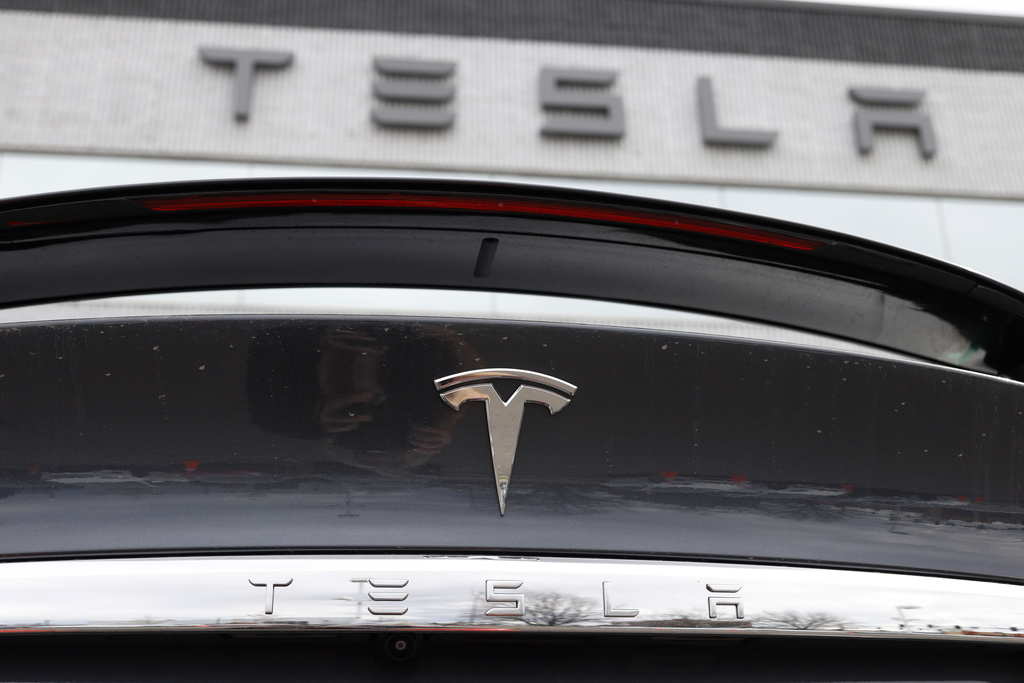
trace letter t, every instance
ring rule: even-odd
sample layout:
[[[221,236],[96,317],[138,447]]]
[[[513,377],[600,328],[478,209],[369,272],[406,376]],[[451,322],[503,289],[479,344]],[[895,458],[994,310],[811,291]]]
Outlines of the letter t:
[[[293,57],[292,53],[210,48],[202,47],[199,53],[206,64],[232,66],[234,70],[234,113],[236,120],[245,121],[249,118],[252,84],[257,67],[282,68],[291,64]]]
[[[275,587],[287,587],[292,583],[292,579],[249,579],[249,583],[255,587],[266,587],[265,598],[265,614],[273,614],[274,607]]]

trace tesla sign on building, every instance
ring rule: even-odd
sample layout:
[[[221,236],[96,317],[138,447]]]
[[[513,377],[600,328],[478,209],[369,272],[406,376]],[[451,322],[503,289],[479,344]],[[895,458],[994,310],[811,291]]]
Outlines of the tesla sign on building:
[[[130,2],[120,17],[110,3],[78,2],[74,12],[19,10],[19,3],[0,0],[0,149],[9,152],[43,152],[497,174],[1013,199],[1024,199],[1024,125],[1007,113],[1024,111],[1024,64],[1019,64],[1015,27],[954,20],[764,6],[696,3],[650,3],[612,28],[595,7],[594,17],[581,17],[565,1],[538,5],[518,20],[488,6],[442,16],[411,4],[394,14],[345,2],[321,11],[297,5],[285,21],[253,11],[234,19],[230,3],[142,8]]]
[[[451,84],[432,82],[453,76],[456,66],[454,62],[430,62],[379,58],[374,60],[375,71],[384,76],[403,80],[380,80],[373,84],[373,95],[383,103],[372,110],[372,121],[384,127],[431,129],[445,129],[454,125],[456,114],[449,108],[456,92]],[[626,134],[624,106],[619,96],[582,89],[610,87],[616,80],[617,72],[543,68],[539,75],[539,105],[547,111],[571,113],[550,117],[539,131],[545,135],[618,139]],[[258,67],[279,68],[289,66],[294,59],[291,53],[281,52],[203,48],[199,55],[209,64],[230,66],[234,69],[233,104],[235,119],[245,122],[249,117],[255,73]],[[873,149],[874,132],[877,128],[904,130],[916,135],[922,157],[931,158],[937,149],[930,116],[915,113],[865,110],[857,112],[853,117],[857,147],[862,154]],[[771,147],[778,134],[774,131],[726,129],[719,125],[710,77],[697,79],[696,93],[703,144],[759,148]],[[924,92],[886,89],[850,88],[851,98],[864,104],[897,107],[915,107],[924,98]]]

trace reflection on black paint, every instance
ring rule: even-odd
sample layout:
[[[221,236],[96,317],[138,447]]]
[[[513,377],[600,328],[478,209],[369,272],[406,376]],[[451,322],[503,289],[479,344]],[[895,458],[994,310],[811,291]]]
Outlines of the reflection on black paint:
[[[250,349],[247,371],[249,409],[256,423],[268,431],[322,441],[326,459],[393,476],[424,464],[451,442],[454,424],[465,414],[444,409],[432,385],[438,368],[451,368],[450,373],[484,360],[456,331],[444,325],[401,326],[385,324],[362,325],[357,329],[342,326],[273,328],[256,335]]]
[[[1024,492],[1019,425],[1024,403],[1022,384],[945,369],[801,348],[653,331],[474,321],[270,317],[107,321],[25,325],[0,329],[0,554],[70,552],[279,548],[475,549],[492,547],[525,552],[590,552],[709,558],[743,557],[992,574],[1024,579]],[[517,450],[514,505],[498,516],[484,410],[452,411],[438,396],[433,379],[482,367],[514,367],[572,379],[580,388],[571,408],[552,419],[533,419],[528,405]],[[503,397],[516,388],[495,383]]]

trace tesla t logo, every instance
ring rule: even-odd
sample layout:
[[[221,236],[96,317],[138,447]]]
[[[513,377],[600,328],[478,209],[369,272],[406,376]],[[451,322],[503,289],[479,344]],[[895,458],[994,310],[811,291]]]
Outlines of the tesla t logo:
[[[506,498],[522,420],[525,403],[538,403],[547,407],[552,415],[558,412],[571,402],[567,396],[573,396],[577,387],[565,381],[539,373],[515,369],[491,368],[460,373],[435,380],[435,387],[443,392],[439,395],[447,404],[456,410],[466,401],[485,401],[495,481],[501,516],[505,513]],[[510,379],[528,383],[520,385],[507,401],[502,400],[489,380]]]

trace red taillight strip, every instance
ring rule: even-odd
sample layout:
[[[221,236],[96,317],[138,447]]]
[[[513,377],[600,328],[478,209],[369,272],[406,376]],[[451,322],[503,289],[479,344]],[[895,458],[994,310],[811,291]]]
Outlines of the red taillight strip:
[[[426,209],[554,216],[666,228],[743,240],[800,250],[813,250],[825,245],[820,242],[755,229],[657,213],[628,210],[600,208],[542,201],[532,201],[504,198],[476,198],[397,194],[262,194],[222,195],[143,199],[138,202],[153,211],[203,211],[256,208],[321,208],[332,207]]]

